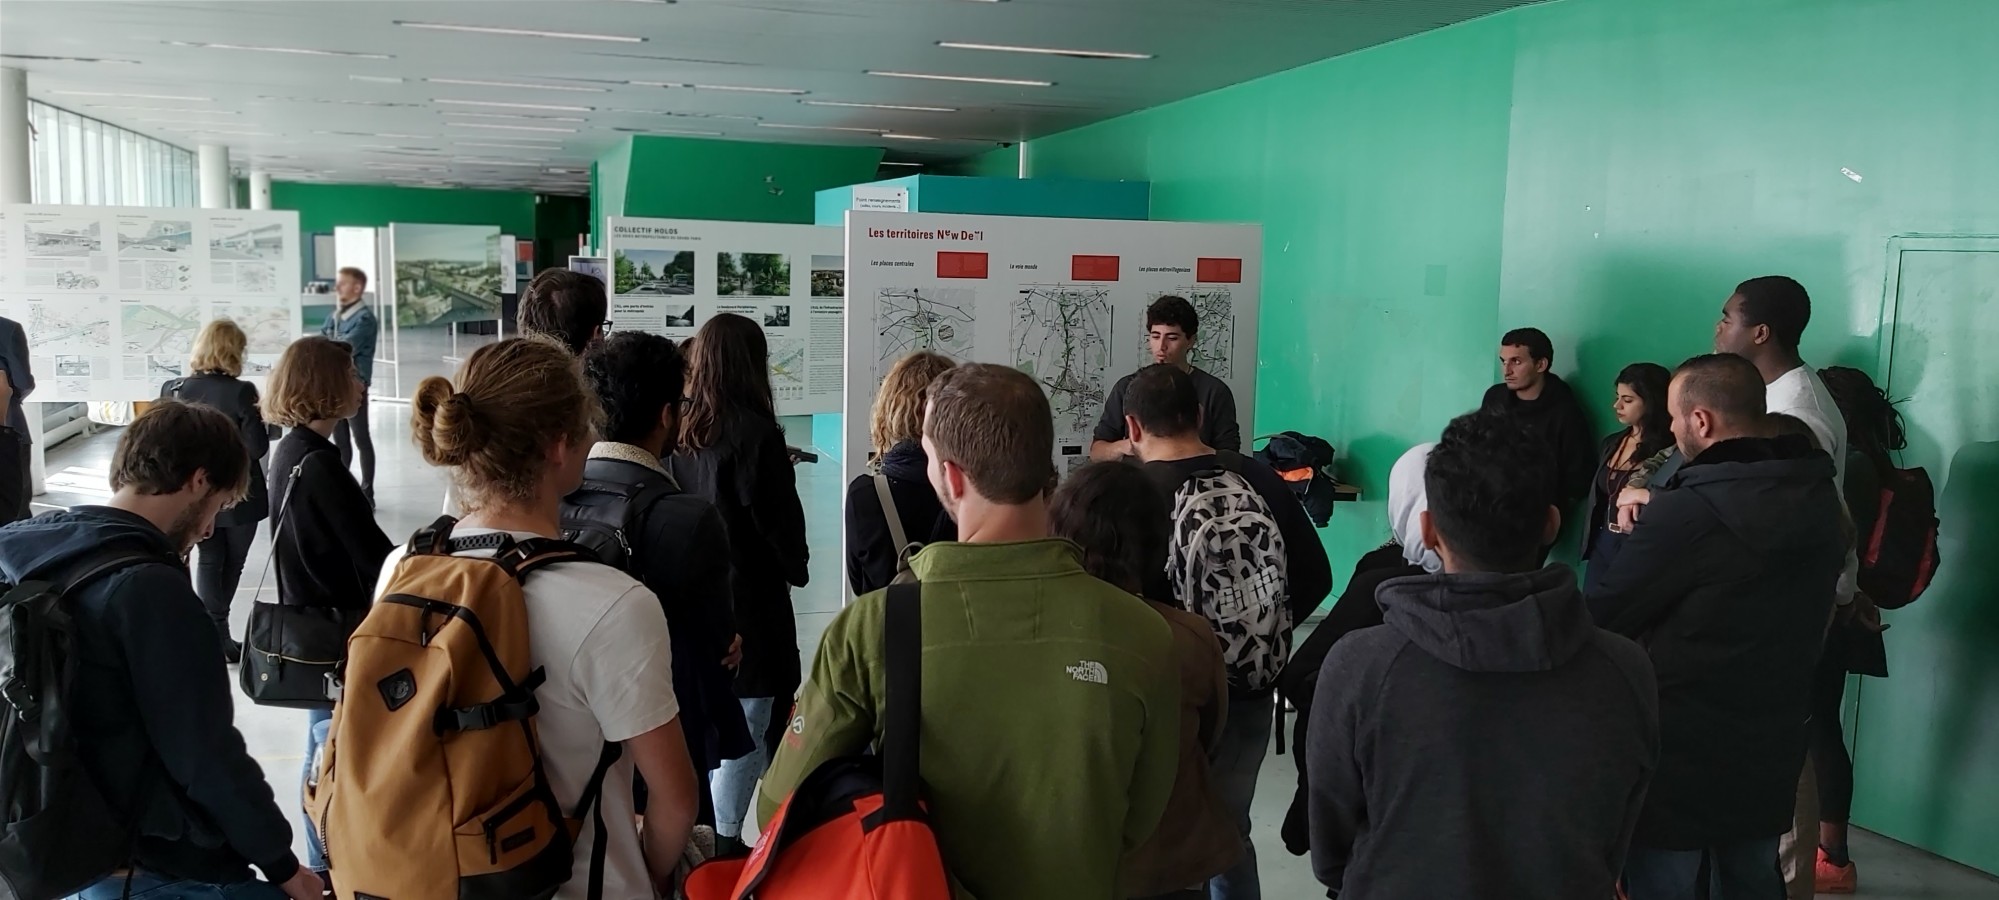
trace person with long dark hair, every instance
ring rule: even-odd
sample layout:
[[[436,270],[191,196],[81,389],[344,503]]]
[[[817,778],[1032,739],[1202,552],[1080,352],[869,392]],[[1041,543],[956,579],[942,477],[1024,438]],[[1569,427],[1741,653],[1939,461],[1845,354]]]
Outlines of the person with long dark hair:
[[[1814,675],[1810,754],[1818,791],[1819,847],[1815,869],[1816,890],[1823,893],[1853,893],[1858,875],[1848,852],[1849,817],[1854,787],[1853,761],[1844,743],[1841,716],[1848,673],[1884,678],[1888,675],[1881,623],[1872,603],[1861,593],[1829,629],[1825,649]],[[1849,514],[1864,535],[1879,515],[1880,489],[1884,476],[1896,467],[1890,453],[1907,448],[1905,425],[1893,402],[1862,370],[1829,366],[1818,373],[1845,421],[1849,442],[1843,491]]]
[[[691,378],[678,449],[670,462],[671,473],[685,491],[714,503],[727,527],[734,570],[734,610],[742,651],[734,686],[757,746],[753,754],[723,762],[711,779],[718,843],[737,841],[757,783],[768,765],[773,745],[786,726],[787,702],[803,681],[790,589],[807,585],[809,560],[804,515],[784,434],[776,419],[768,366],[768,346],[760,325],[742,315],[722,314],[711,318],[698,330],[690,357]]]
[[[1613,409],[1618,422],[1625,428],[1604,438],[1599,449],[1599,465],[1592,483],[1588,523],[1583,544],[1583,558],[1588,561],[1585,579],[1585,596],[1590,595],[1623,543],[1626,532],[1618,525],[1617,499],[1639,467],[1657,453],[1673,444],[1672,419],[1666,397],[1671,375],[1664,367],[1647,361],[1628,365],[1616,376]]]

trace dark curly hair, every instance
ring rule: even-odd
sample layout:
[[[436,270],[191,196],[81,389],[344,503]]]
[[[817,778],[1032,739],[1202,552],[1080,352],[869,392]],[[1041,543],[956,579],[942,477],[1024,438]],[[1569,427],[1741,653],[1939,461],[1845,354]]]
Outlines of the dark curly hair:
[[[664,409],[681,404],[685,386],[685,362],[674,343],[666,337],[640,332],[616,332],[587,350],[582,359],[585,382],[599,400],[604,412],[603,438],[626,444],[641,444],[659,426]]]
[[[1847,367],[1827,367],[1819,370],[1820,378],[1840,410],[1847,426],[1849,446],[1863,453],[1882,471],[1893,468],[1890,452],[1904,450],[1908,444],[1905,425],[1896,404],[1884,390],[1875,385],[1864,371]]]
[[[1452,420],[1429,455],[1424,474],[1431,523],[1458,565],[1471,571],[1518,572],[1536,569],[1549,510],[1556,500],[1554,468],[1546,451],[1511,417],[1495,412],[1474,412]]]
[[[1638,460],[1647,459],[1674,443],[1674,438],[1671,431],[1672,417],[1666,398],[1672,374],[1665,367],[1651,362],[1639,362],[1626,366],[1615,379],[1615,384],[1629,387],[1645,406],[1641,424],[1643,439],[1634,457]]]
[[[1048,511],[1052,535],[1069,539],[1082,547],[1082,567],[1091,575],[1134,594],[1142,594],[1146,572],[1161,569],[1166,561],[1170,529],[1170,508],[1150,478],[1136,465],[1119,461],[1091,463],[1069,475],[1055,491]]]

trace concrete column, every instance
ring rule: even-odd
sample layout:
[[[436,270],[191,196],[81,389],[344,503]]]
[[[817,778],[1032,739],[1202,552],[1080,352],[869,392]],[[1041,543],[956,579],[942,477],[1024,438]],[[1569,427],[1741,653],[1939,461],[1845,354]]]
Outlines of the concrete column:
[[[225,209],[232,208],[233,181],[230,172],[228,146],[215,144],[201,144],[198,149],[198,182],[202,209]]]
[[[254,210],[268,210],[272,208],[272,181],[270,173],[254,168],[250,173],[249,182],[249,198],[250,208]]]
[[[18,68],[0,68],[0,203],[29,203],[32,199],[32,177],[26,71]]]

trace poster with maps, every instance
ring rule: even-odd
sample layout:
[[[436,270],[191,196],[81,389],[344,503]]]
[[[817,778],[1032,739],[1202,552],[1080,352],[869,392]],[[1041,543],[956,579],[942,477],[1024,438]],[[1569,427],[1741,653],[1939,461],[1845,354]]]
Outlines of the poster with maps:
[[[1095,425],[1118,379],[1152,362],[1145,336],[1145,308],[1162,296],[1181,296],[1194,306],[1201,323],[1191,362],[1230,384],[1241,421],[1253,421],[1262,234],[1260,226],[1244,225],[849,211],[844,282],[850,305],[845,318],[844,466],[857,475],[869,460],[869,409],[888,369],[911,352],[934,351],[959,361],[1010,365],[1031,377],[1048,397],[1055,424],[1054,470],[1063,476],[1086,462]]]
[[[693,336],[700,326],[718,314],[748,317],[764,331],[768,347],[772,390],[779,416],[839,412],[841,399],[841,329],[845,302],[840,228],[800,225],[613,217],[608,222],[607,254],[611,262],[611,318],[617,330],[642,330],[682,341]]]
[[[21,322],[27,334],[39,402],[155,400],[164,381],[185,375],[195,338],[211,320],[235,318],[251,337],[245,377],[258,378],[300,331],[299,237],[296,212],[16,204],[0,208],[0,258],[8,271],[0,283],[0,313]]]

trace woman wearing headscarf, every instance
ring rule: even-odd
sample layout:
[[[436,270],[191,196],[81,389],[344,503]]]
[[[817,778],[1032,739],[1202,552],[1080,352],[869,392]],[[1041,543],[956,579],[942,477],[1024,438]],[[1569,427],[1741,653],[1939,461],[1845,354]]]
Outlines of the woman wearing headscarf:
[[[1305,728],[1321,666],[1336,641],[1355,631],[1383,624],[1383,613],[1374,596],[1377,588],[1390,579],[1442,572],[1442,560],[1422,540],[1421,517],[1428,506],[1424,478],[1427,461],[1434,442],[1411,447],[1392,467],[1389,478],[1388,509],[1392,539],[1361,557],[1347,586],[1325,618],[1297,648],[1279,680],[1279,693],[1298,711],[1293,736],[1294,759],[1299,769],[1298,790],[1280,831],[1287,849],[1296,856],[1310,852],[1305,797]]]

